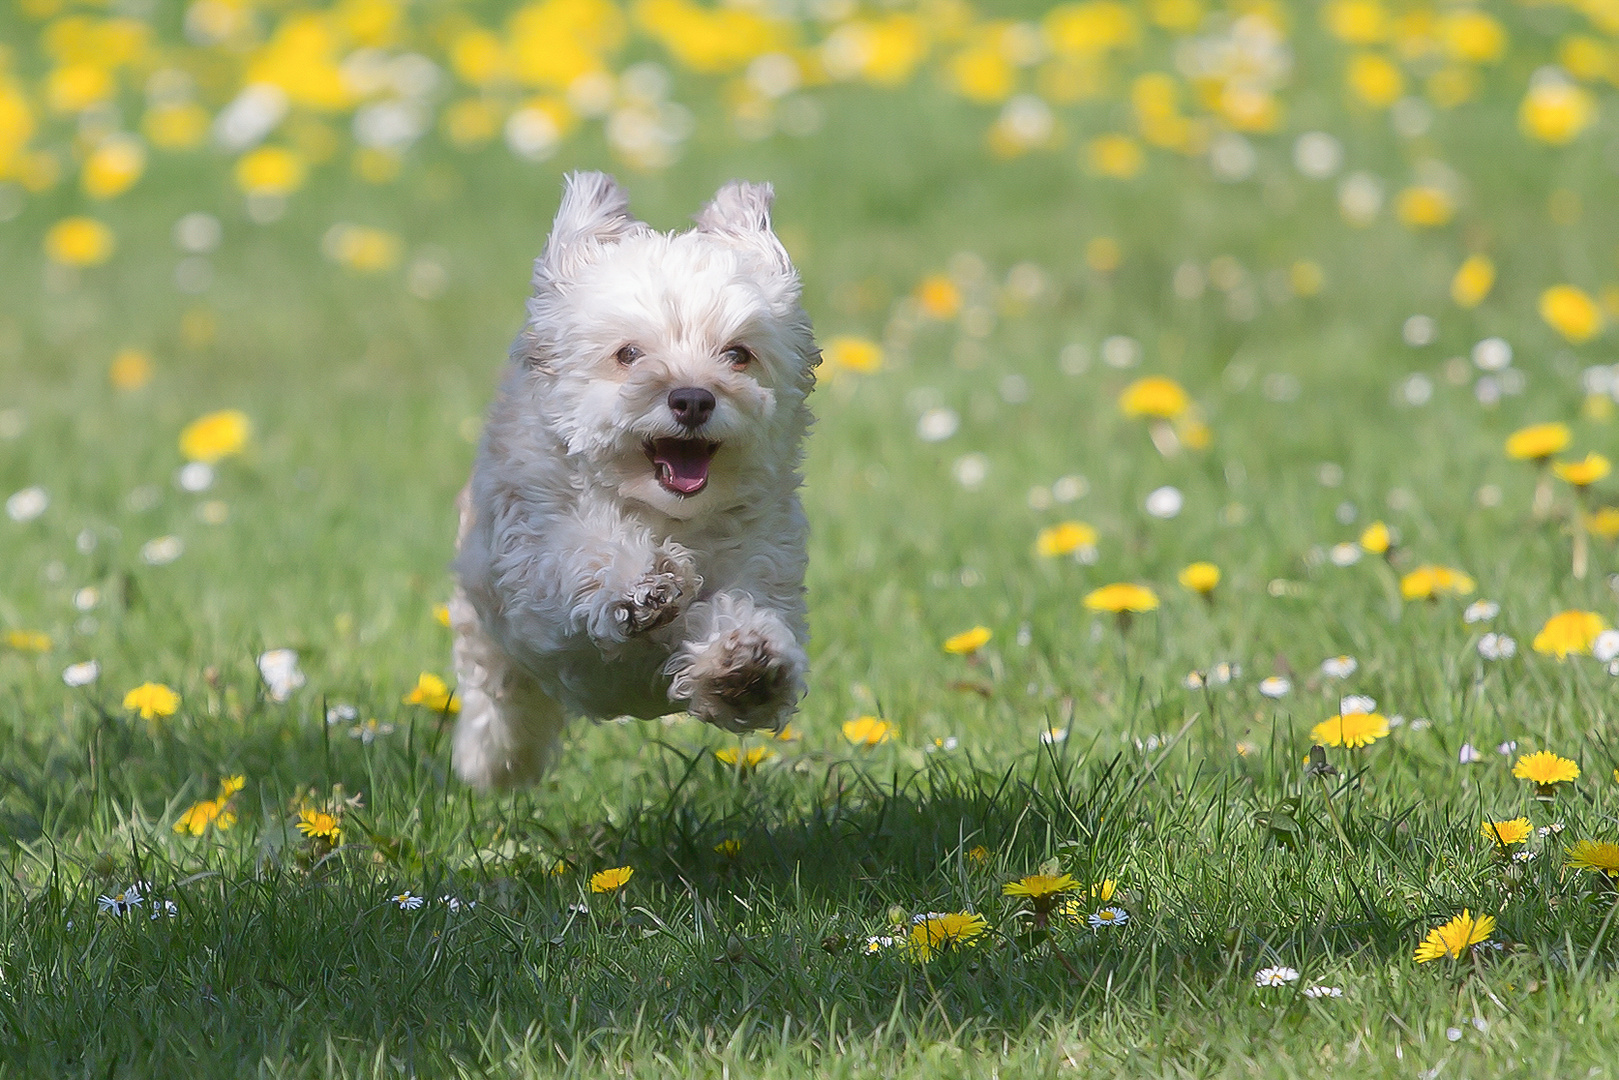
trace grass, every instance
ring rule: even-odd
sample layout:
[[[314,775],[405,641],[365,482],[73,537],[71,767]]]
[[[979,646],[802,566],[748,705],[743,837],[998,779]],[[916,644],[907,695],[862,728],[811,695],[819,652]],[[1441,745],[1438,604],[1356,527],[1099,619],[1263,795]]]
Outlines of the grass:
[[[608,163],[588,135],[542,168],[434,150],[383,189],[322,174],[268,227],[249,222],[220,165],[163,157],[114,211],[122,252],[108,267],[67,273],[42,267],[38,237],[79,202],[68,190],[36,197],[0,231],[0,262],[21,269],[0,299],[3,493],[40,484],[52,503],[35,522],[0,522],[0,625],[49,633],[49,652],[0,651],[0,928],[0,1074],[22,1076],[714,1075],[1615,1076],[1615,893],[1562,865],[1573,838],[1615,838],[1611,676],[1589,657],[1559,663],[1528,648],[1545,617],[1567,606],[1612,613],[1613,548],[1598,542],[1588,578],[1575,580],[1560,525],[1530,520],[1533,469],[1502,457],[1504,435],[1528,421],[1568,420],[1580,449],[1612,447],[1612,423],[1582,409],[1581,368],[1606,358],[1601,343],[1570,349],[1533,315],[1541,287],[1611,276],[1610,172],[1596,148],[1549,151],[1519,141],[1509,93],[1442,119],[1421,149],[1341,107],[1328,84],[1300,89],[1295,127],[1330,126],[1350,145],[1351,165],[1402,182],[1422,155],[1450,162],[1471,184],[1469,219],[1432,234],[1339,220],[1334,185],[1298,176],[1285,139],[1262,141],[1253,178],[1223,184],[1201,162],[1164,158],[1128,185],[1085,176],[1071,152],[996,162],[982,152],[980,111],[930,91],[828,90],[822,135],[739,144],[710,105],[679,165],[627,179],[639,213],[673,228],[728,176],[769,177],[820,334],[888,337],[888,363],[873,376],[827,371],[809,456],[813,688],[777,761],[742,772],[712,757],[736,741],[690,722],[577,725],[564,760],[541,785],[503,797],[476,797],[449,775],[445,718],[399,702],[421,671],[446,671],[450,641],[430,609],[447,594],[452,505],[565,168]],[[1061,924],[1043,941],[1000,887],[1052,860],[1086,885],[1113,878],[1129,923],[1102,931]],[[448,268],[445,293],[422,301],[394,273],[360,278],[320,258],[320,236],[338,220],[390,228]],[[1143,371],[1175,376],[1199,403],[1215,435],[1210,450],[1163,457],[1115,399]],[[205,495],[178,490],[176,432],[200,412],[244,408],[257,436]],[[1366,750],[1329,750],[1335,776],[1305,774],[1311,731],[1352,691],[1407,720]],[[983,913],[987,936],[927,963],[865,943],[922,912]],[[1460,602],[1400,603],[1397,573],[1426,560],[1464,567],[1502,611],[1493,624],[1463,624]],[[897,327],[896,302],[947,266],[995,316],[980,337],[967,320]],[[201,297],[174,290],[173,221],[198,208],[220,215],[226,236]],[[1426,931],[1464,909],[1497,914],[1498,952],[1422,966],[1411,955]],[[1458,356],[1490,333],[1512,341],[1526,388],[1486,408]],[[1576,758],[1583,776],[1542,805],[1494,748],[1507,740]],[[1447,294],[1470,231],[1487,231],[1503,277],[1485,306],[1461,312]],[[1152,583],[1164,604],[1125,631],[1080,606],[1089,588],[1117,579]],[[1222,290],[1177,299],[1175,267],[1232,257],[1258,314],[1239,320]],[[246,777],[231,830],[181,837],[172,823],[231,773]],[[1072,516],[1100,531],[1095,565],[1032,555],[1037,529]],[[1479,823],[1520,814],[1563,831],[1532,839],[1524,864],[1495,857]],[[254,658],[271,647],[296,648],[309,684],[283,705],[268,700]],[[343,794],[345,843],[330,854],[295,831],[296,808]],[[1394,556],[1338,568],[1325,553],[1380,518],[1401,537]],[[123,690],[150,679],[181,691],[178,714],[150,724],[121,709]],[[108,359],[128,344],[152,351],[157,378],[134,393],[107,386]],[[1302,258],[1320,263],[1327,285],[1318,297],[1285,296],[1274,277]],[[859,714],[884,716],[897,737],[872,749],[850,746],[839,726]],[[341,702],[393,729],[367,743],[322,718]],[[1174,584],[1194,558],[1225,571],[1211,604]],[[147,882],[147,901],[128,918],[97,914],[97,896]],[[978,623],[995,635],[972,661],[941,652],[943,638]],[[1023,303],[998,288],[1016,263],[1039,266],[1046,286]],[[1132,372],[1100,362],[1102,340],[1134,336],[1145,355]],[[957,413],[960,431],[934,444],[915,434],[926,408]],[[1576,225],[1547,221],[1552,191],[1576,192],[1590,210]],[[1082,498],[1034,510],[1029,491],[1075,475]],[[1516,637],[1517,657],[1487,664],[1475,648],[1486,628]],[[1142,499],[1166,483],[1185,493],[1180,516],[1150,518]],[[140,545],[167,534],[185,541],[177,562],[147,566]],[[1099,236],[1121,245],[1117,271],[1088,269],[1084,249]],[[1401,324],[1418,312],[1439,321],[1433,345],[1402,344]],[[84,690],[61,685],[63,666],[94,657],[102,675]],[[635,867],[620,894],[590,893],[592,871]],[[1303,974],[1280,990],[1255,987],[1255,971],[1278,964]],[[1189,690],[1185,677],[1237,663],[1231,682]],[[1422,407],[1401,397],[1414,372],[1436,384]],[[1343,682],[1318,668],[1339,653],[1360,664]],[[981,485],[957,481],[968,453],[984,455]],[[1276,701],[1256,691],[1274,673],[1295,687]],[[224,524],[199,521],[201,502],[226,503]]]

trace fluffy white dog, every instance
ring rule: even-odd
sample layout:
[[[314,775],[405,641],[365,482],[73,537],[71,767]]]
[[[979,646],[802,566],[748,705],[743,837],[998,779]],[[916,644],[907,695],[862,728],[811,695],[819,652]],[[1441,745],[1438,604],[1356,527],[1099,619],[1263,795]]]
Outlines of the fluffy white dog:
[[[460,505],[459,586],[450,606],[462,708],[454,740],[454,765],[463,779],[481,788],[535,780],[553,757],[568,717],[655,717],[683,710],[726,730],[781,729],[802,695],[805,670],[805,520],[797,495],[802,443],[811,419],[806,404],[819,358],[796,272],[770,225],[771,187],[735,182],[723,187],[687,232],[660,234],[630,215],[626,195],[607,174],[571,174],[549,239],[533,271],[533,297]]]

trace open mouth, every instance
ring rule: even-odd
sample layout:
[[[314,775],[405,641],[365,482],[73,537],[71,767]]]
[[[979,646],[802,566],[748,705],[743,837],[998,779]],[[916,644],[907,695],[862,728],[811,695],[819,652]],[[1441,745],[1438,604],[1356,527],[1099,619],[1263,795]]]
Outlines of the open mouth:
[[[710,463],[720,444],[704,440],[665,437],[647,441],[644,450],[653,464],[657,481],[666,490],[681,496],[695,495],[707,486]]]

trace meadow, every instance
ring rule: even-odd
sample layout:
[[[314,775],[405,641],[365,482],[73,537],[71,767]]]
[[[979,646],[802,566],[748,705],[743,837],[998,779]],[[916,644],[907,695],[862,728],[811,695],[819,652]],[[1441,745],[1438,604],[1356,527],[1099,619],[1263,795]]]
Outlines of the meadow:
[[[16,0],[0,19],[0,920],[0,1076],[1102,1076],[1613,1077],[1619,1016],[1619,756],[1610,715],[1619,668],[1619,497],[1609,472],[1619,391],[1611,327],[1619,318],[1619,8],[1611,2],[1386,4],[1381,2],[773,3],[203,0]],[[649,223],[676,229],[728,178],[768,179],[824,353],[803,491],[810,522],[811,691],[784,737],[737,739],[688,719],[575,725],[561,764],[533,789],[478,796],[449,771],[452,510],[567,170],[614,170]]]

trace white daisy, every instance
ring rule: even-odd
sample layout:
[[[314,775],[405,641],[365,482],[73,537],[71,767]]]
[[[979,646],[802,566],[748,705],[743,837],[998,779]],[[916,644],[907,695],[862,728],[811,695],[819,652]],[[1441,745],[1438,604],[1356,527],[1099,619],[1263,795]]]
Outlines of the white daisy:
[[[88,685],[96,681],[100,673],[100,667],[98,662],[94,660],[89,660],[70,665],[63,671],[62,676],[64,684],[70,687],[80,687]]]
[[[1516,752],[1518,745],[1517,740],[1510,740],[1500,743],[1496,748],[1497,753],[1505,756],[1509,756]]]
[[[1336,567],[1347,567],[1353,565],[1359,561],[1363,553],[1362,549],[1358,544],[1346,542],[1334,545],[1330,550],[1329,555],[1330,560]]]
[[[175,918],[178,914],[178,906],[174,900],[153,900],[150,920],[156,920],[162,917]]]
[[[1094,930],[1109,926],[1119,926],[1128,922],[1129,916],[1123,909],[1109,906],[1103,908],[1089,916],[1087,920],[1090,927]]]
[[[391,898],[401,910],[414,911],[422,907],[425,902],[424,898],[407,890]]]
[[[1068,734],[1067,730],[1051,727],[1042,732],[1041,737],[1042,743],[1049,745],[1059,743],[1065,740]]]
[[[1256,987],[1280,987],[1296,981],[1300,978],[1300,972],[1290,967],[1284,966],[1272,966],[1256,972],[1255,977]]]
[[[1329,678],[1343,679],[1353,675],[1358,668],[1358,661],[1353,657],[1346,655],[1340,655],[1323,661],[1320,668],[1322,674]]]
[[[1466,764],[1475,763],[1483,759],[1483,753],[1469,743],[1464,743],[1460,749],[1458,759],[1460,764]]]
[[[1343,988],[1318,985],[1313,985],[1304,989],[1303,993],[1306,998],[1342,998],[1344,994]]]
[[[1500,608],[1497,602],[1481,599],[1473,602],[1464,610],[1463,618],[1466,624],[1472,624],[1493,619],[1499,614]]]
[[[476,905],[476,901],[462,901],[460,898],[447,894],[441,897],[441,901],[448,909],[452,913],[458,913],[464,910],[472,910]]]
[[[1517,653],[1517,643],[1513,638],[1505,634],[1491,632],[1483,635],[1478,642],[1477,649],[1482,658],[1488,660],[1499,660],[1511,658]]]
[[[1610,629],[1599,633],[1593,642],[1591,648],[1592,654],[1599,662],[1608,663],[1619,657],[1619,630]]]
[[[287,701],[294,692],[305,684],[305,677],[298,666],[298,655],[294,650],[282,648],[266,651],[258,657],[257,664],[272,701],[279,704]]]
[[[1260,693],[1264,696],[1274,699],[1283,697],[1291,692],[1292,685],[1289,679],[1279,676],[1272,676],[1260,681],[1258,688]]]
[[[135,907],[140,905],[143,899],[136,885],[132,885],[127,888],[111,895],[103,895],[98,897],[98,906],[102,912],[121,917],[127,914]]]
[[[1346,695],[1340,698],[1340,715],[1369,714],[1376,712],[1376,701],[1370,697],[1362,695]]]
[[[871,936],[866,939],[864,951],[868,954],[875,954],[885,949],[893,947],[895,943],[895,938],[887,936]]]

